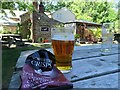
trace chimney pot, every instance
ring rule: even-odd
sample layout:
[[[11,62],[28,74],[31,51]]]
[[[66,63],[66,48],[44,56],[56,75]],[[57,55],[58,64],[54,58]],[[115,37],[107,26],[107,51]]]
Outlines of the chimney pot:
[[[39,7],[39,13],[44,13],[44,6],[41,0]]]

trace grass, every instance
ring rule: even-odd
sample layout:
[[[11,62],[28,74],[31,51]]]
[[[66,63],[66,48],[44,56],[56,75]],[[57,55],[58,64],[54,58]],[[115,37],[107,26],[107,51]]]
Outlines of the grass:
[[[29,46],[18,47],[10,48],[3,46],[2,49],[2,88],[8,88],[11,78],[12,74],[13,74],[16,63],[19,57],[21,52],[23,51],[30,50],[35,50],[35,49],[39,50],[41,48],[49,48],[52,46],[49,44],[33,44]]]

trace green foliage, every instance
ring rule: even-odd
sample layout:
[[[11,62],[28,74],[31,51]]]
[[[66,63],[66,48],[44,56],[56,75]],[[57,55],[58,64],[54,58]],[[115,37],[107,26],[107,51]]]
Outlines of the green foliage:
[[[2,9],[15,9],[14,6],[15,8],[15,3],[13,2],[2,2]]]
[[[120,2],[119,0],[118,7],[118,22],[116,23],[120,24]],[[118,25],[118,31],[119,29],[118,33],[120,33],[120,25]]]
[[[28,3],[22,2],[16,2],[18,5],[19,10],[25,10],[23,11],[29,10],[27,11],[32,12],[34,10],[33,5]]]
[[[74,35],[75,39],[81,38],[80,37],[80,35],[78,34],[76,34]]]
[[[0,30],[0,34],[2,34],[2,30]]]
[[[25,38],[30,39],[31,31],[30,32],[31,26],[32,24],[30,20],[28,20],[22,23],[18,23],[17,28],[18,26],[17,32],[16,30],[17,34],[18,34],[22,36],[22,38]]]
[[[32,4],[28,3],[18,0],[18,2],[2,2],[2,6],[1,4],[2,8],[3,9],[10,9],[10,14],[11,12],[14,16],[15,15],[13,11],[13,10],[17,9],[25,11],[27,10],[32,13],[32,12],[34,9],[32,3],[30,3]],[[19,5],[18,6],[16,9],[15,4]],[[4,10],[1,10],[3,11],[1,12],[5,14]]]
[[[37,39],[37,42],[40,43],[44,41],[45,39],[40,37],[40,38]]]
[[[61,8],[66,6],[65,2],[58,2],[57,5],[53,5],[51,2],[47,2],[46,5],[44,2],[45,7],[45,11],[53,12],[58,10],[61,9]]]
[[[2,8],[1,13],[4,14],[6,16],[8,15],[6,13]]]
[[[8,30],[4,30],[0,33],[5,34],[12,34],[12,32]]]
[[[17,2],[17,3],[19,6],[19,10],[21,10],[25,11],[27,8],[27,4],[23,2]]]
[[[80,0],[76,0],[72,1],[74,0],[69,0],[68,2],[63,0],[63,2],[59,2],[55,5],[51,5],[52,1],[51,3],[47,3],[45,7],[46,7],[45,10],[48,11],[55,11],[63,7],[66,7],[70,9],[75,15],[77,19],[81,19],[95,22],[100,23],[108,22],[112,22],[117,20],[117,12],[115,12],[115,9],[114,11],[113,6],[116,4],[109,2],[105,1],[101,2],[94,2],[88,1],[88,2]]]
[[[114,2],[107,2],[106,0],[102,2],[92,2],[88,0],[86,3],[86,1],[78,0],[69,0],[67,1],[63,0],[54,4],[52,3],[55,3],[55,0],[47,0],[50,2],[44,2],[45,7],[45,11],[53,12],[57,10],[63,8],[61,7],[66,7],[70,9],[75,15],[77,19],[81,19],[95,22],[99,23],[110,22],[116,21],[118,19],[117,14],[113,8],[115,4]],[[31,3],[26,3],[22,1],[18,0],[18,2],[16,2],[18,5],[19,10],[29,10],[31,13],[34,9],[32,3],[30,4]],[[11,10],[15,9],[15,3],[13,2],[2,2],[2,8],[5,9],[13,9]],[[118,9],[120,5],[119,6],[120,1],[118,4]],[[4,11],[3,12],[4,14]]]
[[[93,27],[95,28],[89,28],[89,30],[93,33],[95,38],[101,38],[102,32],[101,28]]]

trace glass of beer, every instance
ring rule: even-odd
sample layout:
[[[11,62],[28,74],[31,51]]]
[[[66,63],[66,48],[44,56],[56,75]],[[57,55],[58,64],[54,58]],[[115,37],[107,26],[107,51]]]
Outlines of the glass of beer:
[[[72,69],[72,56],[74,48],[74,39],[73,28],[69,27],[58,27],[60,28],[56,27],[58,28],[52,28],[52,44],[53,50],[56,60],[56,67],[60,70],[61,70],[62,73],[66,73],[71,71],[70,70]]]
[[[114,24],[112,23],[103,23],[102,28],[102,38],[101,51],[104,52],[110,52],[112,48],[113,41],[114,31]]]

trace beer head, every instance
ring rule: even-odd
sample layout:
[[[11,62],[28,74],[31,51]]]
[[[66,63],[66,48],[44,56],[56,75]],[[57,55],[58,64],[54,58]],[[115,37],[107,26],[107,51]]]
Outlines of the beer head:
[[[51,32],[52,30],[52,39],[55,40],[72,40],[73,42],[74,38],[73,30],[69,28],[52,28]]]

